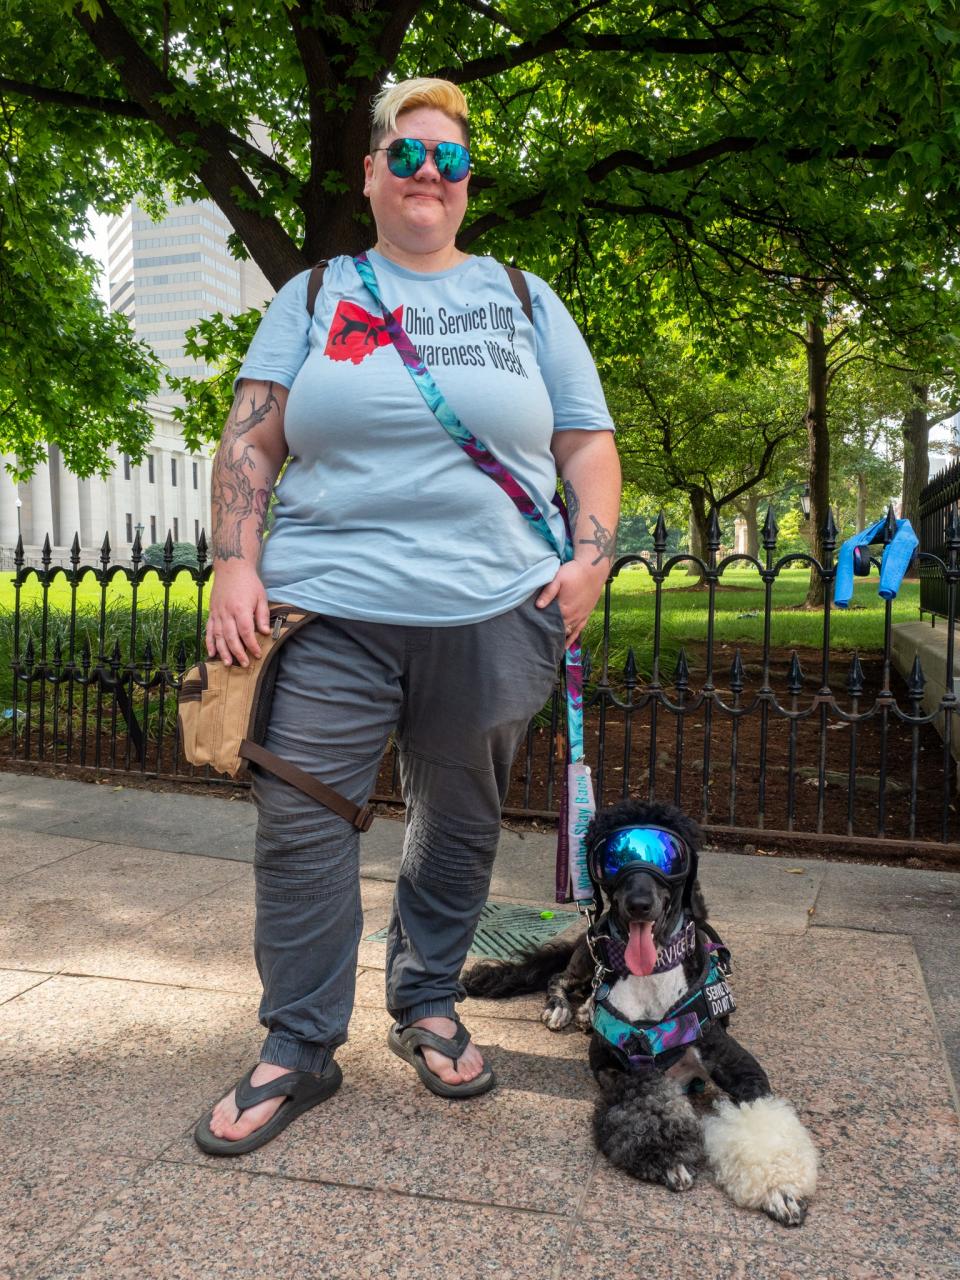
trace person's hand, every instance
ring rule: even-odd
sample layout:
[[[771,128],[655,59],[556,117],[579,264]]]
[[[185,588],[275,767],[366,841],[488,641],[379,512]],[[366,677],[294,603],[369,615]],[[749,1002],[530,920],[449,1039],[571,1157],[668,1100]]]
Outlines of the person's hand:
[[[256,633],[269,634],[270,628],[269,609],[265,590],[256,570],[241,560],[219,562],[215,572],[206,629],[206,646],[209,657],[219,656],[227,666],[235,660],[243,667],[249,666],[250,657],[259,658],[261,653]]]
[[[562,564],[552,581],[545,586],[535,602],[537,608],[545,608],[556,597],[564,622],[567,647],[577,641],[603,590],[607,574],[607,561],[597,567],[575,560]]]

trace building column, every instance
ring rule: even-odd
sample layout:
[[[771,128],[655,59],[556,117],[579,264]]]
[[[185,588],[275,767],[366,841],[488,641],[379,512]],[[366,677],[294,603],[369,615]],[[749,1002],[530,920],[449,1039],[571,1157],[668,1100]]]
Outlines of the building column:
[[[30,482],[31,510],[30,529],[24,531],[24,541],[42,548],[45,536],[49,535],[52,546],[54,539],[53,501],[50,466],[48,460],[44,459],[38,465]]]
[[[0,477],[0,546],[15,548],[18,536],[18,510],[16,504],[19,494],[17,483],[4,466],[8,462],[15,463],[15,456],[8,454],[0,455],[0,466],[4,468]]]
[[[57,505],[58,515],[57,544],[68,549],[72,546],[74,535],[80,535],[82,546],[79,479],[66,468],[61,451],[57,446],[51,446],[51,460],[56,450],[58,500]]]

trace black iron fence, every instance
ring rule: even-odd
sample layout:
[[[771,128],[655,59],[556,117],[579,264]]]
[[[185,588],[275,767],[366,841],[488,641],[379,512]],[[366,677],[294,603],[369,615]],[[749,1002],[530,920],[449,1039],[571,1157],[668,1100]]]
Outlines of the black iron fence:
[[[886,601],[882,637],[869,655],[836,654],[830,646],[836,531],[829,517],[822,564],[807,555],[776,556],[777,526],[768,512],[760,557],[720,554],[720,523],[711,516],[706,556],[667,555],[668,533],[662,517],[656,525],[653,552],[619,558],[612,570],[603,601],[602,629],[585,657],[585,740],[601,803],[631,794],[671,800],[701,820],[711,833],[738,842],[828,841],[906,854],[924,847],[960,854],[953,752],[955,697],[949,682],[932,708],[922,709],[925,677],[918,659],[904,679],[893,669],[891,602]],[[146,566],[138,539],[124,564],[113,563],[108,539],[94,564],[83,564],[76,540],[68,568],[51,565],[48,544],[39,566],[27,566],[17,549],[7,695],[0,746],[8,758],[82,771],[112,770],[207,785],[245,785],[192,767],[181,756],[176,730],[176,698],[184,672],[201,654],[204,588],[212,572],[202,534],[193,565],[177,565],[169,536],[161,565]],[[557,815],[564,702],[559,688],[530,726],[514,767],[507,813],[549,819]],[[791,565],[811,566],[825,588],[818,646],[812,651],[785,651],[770,642],[775,586]],[[716,639],[717,593],[728,589],[723,576],[735,566],[752,568],[762,589],[762,641],[730,647]],[[925,574],[942,582],[948,670],[952,672],[957,583],[960,578],[960,529],[954,516],[945,523],[941,551],[920,554]],[[664,625],[664,591],[689,582],[690,569],[700,572],[697,599],[707,598],[703,641],[675,648]],[[650,577],[641,642],[622,646],[616,630],[633,573]],[[391,746],[382,765],[375,799],[399,800],[398,765]]]
[[[937,475],[921,492],[919,503],[919,536],[921,550],[930,554],[920,562],[921,595],[920,612],[947,617],[950,606],[948,595],[948,581],[938,565],[947,559],[952,524],[954,530],[960,522],[960,461],[956,461]]]

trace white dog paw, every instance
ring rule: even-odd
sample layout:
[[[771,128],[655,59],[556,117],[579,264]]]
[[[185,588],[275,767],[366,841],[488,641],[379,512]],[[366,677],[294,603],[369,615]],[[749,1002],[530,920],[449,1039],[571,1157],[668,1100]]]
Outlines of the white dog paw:
[[[591,1033],[593,1028],[593,1021],[594,1005],[593,998],[591,995],[578,1009],[576,1015],[576,1024],[579,1030],[586,1033]]]
[[[768,1096],[738,1106],[724,1098],[704,1120],[704,1146],[707,1159],[719,1184],[740,1207],[760,1209],[784,1226],[798,1226],[804,1221],[807,1200],[815,1193],[817,1178],[817,1154],[812,1140],[791,1106],[783,1099]]]
[[[547,1002],[539,1017],[546,1027],[553,1031],[559,1031],[566,1027],[572,1020],[572,1011],[570,1005],[565,1000],[561,1002],[554,997]]]
[[[695,1175],[682,1162],[666,1170],[665,1177],[666,1184],[670,1190],[677,1192],[687,1191],[694,1185]]]
[[[783,1226],[796,1227],[803,1224],[807,1211],[807,1202],[790,1188],[782,1188],[768,1192],[760,1206],[765,1213]]]

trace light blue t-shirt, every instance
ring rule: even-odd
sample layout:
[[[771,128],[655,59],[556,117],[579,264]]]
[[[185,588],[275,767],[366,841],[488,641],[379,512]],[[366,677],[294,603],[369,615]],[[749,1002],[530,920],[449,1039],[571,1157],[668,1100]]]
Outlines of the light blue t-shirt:
[[[238,377],[280,383],[290,390],[284,418],[290,458],[277,490],[273,527],[263,546],[260,569],[269,597],[336,617],[415,625],[455,625],[480,621],[510,610],[556,574],[558,558],[502,491],[451,439],[427,406],[387,335],[382,316],[348,256],[330,260],[312,319],[306,311],[307,271],[294,277],[276,294],[252,342]],[[553,432],[568,429],[613,430],[597,374],[584,340],[564,306],[544,281],[527,274],[535,323],[529,324],[502,265],[488,257],[474,257],[447,271],[418,274],[369,251],[384,302],[399,318],[454,412],[492,451],[550,517],[562,543],[562,523],[551,504],[557,468],[549,448]]]

